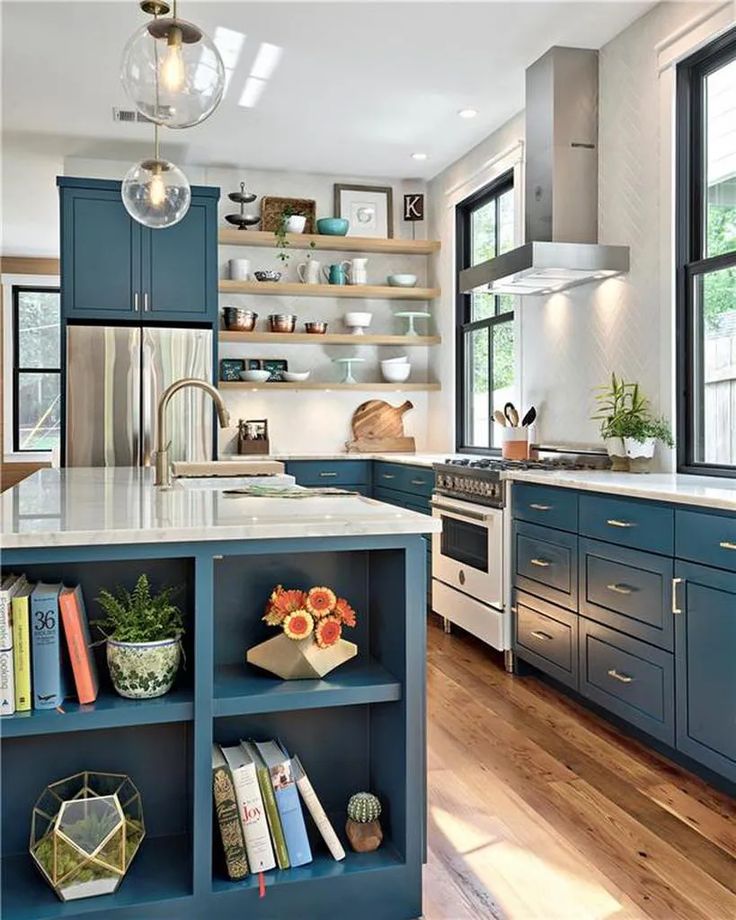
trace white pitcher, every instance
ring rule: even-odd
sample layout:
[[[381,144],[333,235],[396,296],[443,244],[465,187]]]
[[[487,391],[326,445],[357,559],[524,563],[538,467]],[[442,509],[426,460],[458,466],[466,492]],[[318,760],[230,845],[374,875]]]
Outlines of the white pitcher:
[[[355,258],[346,263],[347,267],[348,281],[350,285],[367,285],[367,268],[368,258]]]
[[[306,262],[298,264],[296,268],[298,276],[301,282],[307,284],[316,284],[320,283],[320,277],[321,262],[311,259]]]

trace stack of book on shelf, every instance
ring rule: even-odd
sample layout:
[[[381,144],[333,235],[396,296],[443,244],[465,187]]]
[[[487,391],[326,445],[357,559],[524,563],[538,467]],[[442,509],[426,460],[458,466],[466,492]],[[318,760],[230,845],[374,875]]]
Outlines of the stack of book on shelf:
[[[92,703],[98,696],[98,678],[81,587],[65,587],[60,584],[31,584],[24,575],[11,575],[4,576],[0,584],[0,716],[36,709],[54,709],[60,706],[65,698],[72,695],[72,683],[67,674],[71,668],[76,695],[80,703]]]
[[[214,799],[227,872],[232,880],[244,879],[249,872],[260,873],[276,868],[285,869],[305,865],[313,860],[300,800],[300,795],[334,859],[343,860],[345,852],[298,758],[289,756],[278,741],[255,742],[242,740],[238,746],[213,746],[212,766]]]

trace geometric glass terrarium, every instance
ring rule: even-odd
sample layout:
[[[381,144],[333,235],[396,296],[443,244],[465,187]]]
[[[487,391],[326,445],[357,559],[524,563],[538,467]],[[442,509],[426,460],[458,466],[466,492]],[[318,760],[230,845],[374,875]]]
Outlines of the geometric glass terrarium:
[[[140,793],[130,779],[122,774],[99,773],[86,771],[48,785],[34,806],[31,831],[30,852],[40,870],[61,900],[70,900],[112,893],[118,888],[145,834]]]

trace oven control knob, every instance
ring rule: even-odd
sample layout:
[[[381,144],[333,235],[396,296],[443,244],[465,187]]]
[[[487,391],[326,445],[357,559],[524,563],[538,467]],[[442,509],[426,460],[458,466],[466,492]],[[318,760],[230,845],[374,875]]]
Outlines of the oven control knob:
[[[463,570],[460,570],[458,574],[458,579],[461,585],[465,585],[466,578],[465,574]]]

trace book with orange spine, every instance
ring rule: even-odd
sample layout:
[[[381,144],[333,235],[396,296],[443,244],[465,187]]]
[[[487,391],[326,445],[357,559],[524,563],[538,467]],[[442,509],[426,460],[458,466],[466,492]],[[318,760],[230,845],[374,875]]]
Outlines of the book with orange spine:
[[[96,700],[99,689],[97,670],[89,632],[88,621],[81,588],[78,584],[75,588],[62,587],[59,597],[59,604],[79,703],[90,703]]]

